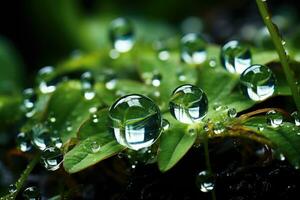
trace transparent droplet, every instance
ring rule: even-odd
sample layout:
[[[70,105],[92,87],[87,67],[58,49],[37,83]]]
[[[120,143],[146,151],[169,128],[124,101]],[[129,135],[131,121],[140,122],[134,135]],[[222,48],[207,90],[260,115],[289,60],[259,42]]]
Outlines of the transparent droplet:
[[[105,87],[109,90],[114,90],[116,86],[116,81],[118,80],[114,79],[113,79],[109,80],[109,81],[105,83]]]
[[[96,107],[92,107],[90,108],[89,109],[89,113],[91,113],[92,114],[97,112],[98,110],[98,108]]]
[[[157,105],[150,99],[144,96],[136,94],[132,94],[120,98],[110,107],[109,112],[109,116],[111,123],[111,130],[115,137],[118,143],[129,148],[134,150],[138,150],[142,148],[148,147],[152,145],[160,135],[162,127],[162,123],[161,114],[159,109]]]
[[[213,175],[210,172],[206,171],[202,171],[197,175],[196,180],[196,185],[202,193],[203,192],[208,192],[212,191],[215,187],[215,179]]]
[[[225,130],[225,126],[220,122],[216,122],[213,127],[213,132],[216,134],[220,134],[224,132]]]
[[[132,24],[128,19],[124,18],[118,18],[114,20],[113,20],[110,25],[109,36],[114,49],[121,53],[127,52],[131,50],[135,42],[134,30]]]
[[[174,90],[169,103],[169,107],[170,111],[174,118],[183,123],[190,124],[192,124],[200,121],[206,116],[208,108],[208,101],[205,93],[199,88],[195,86],[189,84],[185,84],[185,85],[180,86]]]
[[[95,153],[99,152],[101,148],[100,144],[96,141],[93,141],[91,144],[91,150],[94,154]]]
[[[270,110],[272,111],[268,111],[266,114],[266,118],[268,125],[269,125],[275,128],[281,125],[283,121],[283,117],[281,113],[274,110]]]
[[[23,152],[27,152],[31,150],[32,148],[32,146],[30,138],[28,135],[22,132],[18,134],[16,139],[17,147],[17,148]]]
[[[55,72],[53,67],[51,66],[46,66],[42,68],[38,71],[37,80],[37,81],[39,85],[39,89],[42,93],[46,94],[54,92],[56,90],[56,86],[53,84],[51,84],[50,79],[54,77]]]
[[[10,184],[8,188],[9,193],[15,193],[17,190],[17,188],[15,184]]]
[[[25,200],[41,200],[41,196],[39,191],[37,187],[33,186],[31,187],[29,187],[24,190],[22,195]]]
[[[188,135],[190,136],[194,136],[197,132],[195,128],[189,128],[188,131]]]
[[[214,110],[216,111],[220,111],[222,109],[222,105],[218,104],[215,104],[213,107]]]
[[[236,73],[240,74],[247,68],[251,65],[251,53],[248,47],[245,45],[239,42],[239,41],[234,40],[228,42],[222,47],[221,52],[221,62],[224,68],[231,73]]]
[[[206,60],[207,56],[206,46],[206,42],[199,34],[191,33],[187,33],[181,40],[181,58],[185,63],[192,64],[200,64],[204,62]]]
[[[163,130],[165,131],[169,129],[170,125],[169,121],[165,119],[163,119],[162,124]]]
[[[86,100],[90,100],[94,98],[95,97],[95,93],[93,89],[93,88],[95,81],[93,76],[91,72],[87,71],[89,72],[85,72],[81,75],[81,79],[82,89],[84,93],[84,96]]]
[[[300,115],[298,111],[296,111],[292,113],[291,116],[293,117],[295,125],[298,126],[300,126]]]
[[[93,114],[92,117],[92,122],[94,123],[98,123],[99,121],[99,116],[97,114]]]
[[[37,98],[36,94],[32,88],[28,88],[23,91],[23,108],[25,112],[25,116],[29,118],[33,116],[35,113],[35,105]]]
[[[263,131],[264,130],[264,126],[262,124],[258,124],[257,128],[259,132],[260,131]]]
[[[186,79],[187,79],[185,74],[181,71],[180,70],[177,74],[178,78],[178,80],[182,82],[186,81]]]
[[[254,101],[261,101],[266,99],[270,97],[274,94],[275,90],[276,81],[275,76],[271,70],[269,68],[262,65],[252,65],[244,71],[241,75],[240,80],[241,88],[244,94],[249,98]]]
[[[38,124],[33,127],[31,133],[31,140],[32,144],[42,151],[51,146],[61,147],[62,146],[62,142],[60,138],[57,134],[51,133],[49,129],[45,126],[42,124]]]
[[[213,68],[216,67],[217,63],[215,59],[210,59],[208,65],[209,63],[209,66]]]
[[[279,155],[279,160],[281,161],[285,161],[286,160],[285,156],[281,153]]]
[[[44,167],[48,170],[50,171],[54,171],[58,169],[59,169],[60,166],[63,160],[63,155],[60,149],[56,147],[48,147],[42,152],[41,157],[41,162]]]
[[[159,87],[161,83],[161,78],[162,78],[160,74],[154,74],[152,78],[152,85],[155,87]]]
[[[229,116],[227,117],[234,118],[237,116],[237,112],[235,108],[230,108],[227,113],[228,115]]]
[[[169,59],[170,57],[170,52],[166,50],[160,50],[158,53],[158,58],[163,61],[165,61]]]

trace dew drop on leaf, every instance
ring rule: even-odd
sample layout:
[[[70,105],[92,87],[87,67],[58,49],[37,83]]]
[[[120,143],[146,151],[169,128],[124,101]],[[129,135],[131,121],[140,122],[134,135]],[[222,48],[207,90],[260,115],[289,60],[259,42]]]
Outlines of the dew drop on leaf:
[[[227,113],[229,118],[235,118],[237,116],[237,112],[235,108],[230,108]]]
[[[274,94],[275,90],[276,82],[275,76],[271,70],[267,67],[262,65],[253,65],[248,68],[241,74],[240,81],[242,92],[249,98],[254,101],[261,101],[266,99],[270,97]]]
[[[91,147],[90,147],[92,152],[95,153],[99,152],[101,148],[100,144],[96,141],[94,141],[91,143]]]
[[[47,147],[41,154],[41,162],[44,167],[48,170],[50,171],[54,171],[58,169],[59,169],[60,166],[63,160],[63,155],[60,149],[56,147]]]
[[[168,130],[170,126],[170,122],[168,120],[164,119],[163,119],[162,123],[162,127],[164,131]]]
[[[31,150],[32,148],[32,146],[30,138],[27,133],[22,132],[18,134],[16,140],[17,148],[23,152],[27,152]]]
[[[281,113],[274,110],[270,110],[272,111],[268,111],[266,114],[266,116],[267,124],[275,128],[281,125],[283,121],[283,117]]]
[[[231,73],[236,73],[240,74],[247,68],[251,65],[251,53],[248,47],[245,45],[235,40],[234,40],[227,42],[221,49],[221,62],[224,68]]]
[[[55,146],[59,148],[62,146],[62,142],[60,138],[57,134],[53,133],[50,132],[49,128],[42,124],[37,124],[32,128],[31,135],[31,140],[32,144],[40,150],[44,151],[47,147],[54,146]]]
[[[213,175],[209,172],[205,170],[200,172],[199,173],[196,178],[196,185],[200,191],[205,193],[208,192],[212,191],[215,187],[215,179]]]
[[[42,68],[38,71],[37,80],[37,81],[39,85],[39,89],[42,93],[46,94],[54,92],[56,90],[56,86],[53,84],[51,84],[50,79],[53,78],[55,71],[54,73],[54,68],[51,66],[46,66]]]
[[[138,150],[142,148],[148,147],[152,145],[160,135],[162,127],[162,120],[160,111],[158,107],[152,100],[147,97],[141,95],[135,94],[120,97],[109,109],[110,129],[114,135],[118,143],[124,146],[134,150]]]
[[[181,40],[181,60],[186,63],[189,64],[193,65],[202,64],[205,60],[206,62],[207,55],[206,46],[206,42],[199,34],[193,33],[189,33],[185,35],[184,35]]]
[[[40,192],[37,187],[33,186],[29,187],[24,190],[22,195],[25,200],[40,200],[41,198]]]
[[[17,188],[15,184],[10,184],[8,188],[9,193],[13,194],[14,193],[17,191]]]
[[[23,91],[23,108],[25,112],[25,116],[28,118],[31,118],[35,113],[35,104],[37,100],[37,97],[35,92],[32,88],[28,88]]]
[[[225,126],[220,122],[216,122],[213,127],[213,132],[216,134],[220,134],[224,132],[225,130]]]
[[[298,111],[294,111],[291,115],[293,117],[295,125],[298,126],[300,126],[300,115]]]
[[[109,34],[110,40],[115,50],[121,53],[127,52],[131,50],[135,42],[135,39],[133,26],[131,22],[128,19],[120,17],[112,21],[110,25]]]
[[[169,105],[170,112],[173,116],[174,118],[183,123],[188,124],[192,124],[200,121],[206,116],[208,109],[208,102],[206,94],[199,88],[195,86],[189,84],[185,84],[185,85],[180,86],[174,90],[170,100]]]
[[[154,74],[152,78],[152,85],[155,87],[159,87],[161,83],[162,76],[159,74]]]

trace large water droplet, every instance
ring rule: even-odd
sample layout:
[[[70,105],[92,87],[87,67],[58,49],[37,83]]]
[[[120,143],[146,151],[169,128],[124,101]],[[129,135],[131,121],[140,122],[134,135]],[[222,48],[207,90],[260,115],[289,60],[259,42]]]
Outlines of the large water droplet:
[[[161,130],[162,126],[162,121],[160,111],[156,104],[150,99],[144,96],[136,94],[132,94],[120,98],[113,104],[109,110],[109,117],[111,121],[111,130],[115,136],[116,140],[122,145],[134,150],[138,150],[142,148],[148,147],[152,145],[160,135]]]
[[[32,146],[30,138],[28,135],[22,132],[18,134],[16,140],[18,150],[19,149],[23,152],[27,152],[31,150]]]
[[[277,127],[281,125],[283,121],[283,117],[282,114],[274,110],[270,110],[272,111],[268,111],[266,114],[266,118],[268,125],[269,125],[276,128]]]
[[[210,172],[206,171],[202,171],[197,175],[196,180],[196,184],[200,191],[203,192],[209,192],[213,190],[215,186],[215,181],[214,177]]]
[[[60,166],[63,160],[63,155],[60,149],[56,147],[48,147],[42,152],[41,157],[41,162],[44,167],[48,170],[50,171],[54,171],[57,170]]]
[[[254,101],[261,101],[266,99],[274,94],[275,90],[276,81],[275,76],[271,70],[269,68],[262,65],[253,65],[248,68],[242,73],[240,78],[241,88],[244,94]]]
[[[199,88],[195,86],[189,84],[185,84],[185,85],[180,86],[174,90],[171,99],[169,103],[169,108],[172,115],[179,121],[183,123],[190,124],[192,124],[201,121],[206,115],[208,108],[208,101],[205,93]]]
[[[40,91],[45,94],[54,92],[56,88],[56,86],[50,82],[48,82],[52,77],[53,79],[54,73],[54,68],[51,66],[46,66],[42,68],[38,71],[37,79],[37,83],[38,81]]]
[[[33,186],[31,187],[29,187],[25,189],[22,195],[25,200],[40,200],[41,198],[40,192],[39,191],[37,187]]]
[[[133,46],[135,42],[134,33],[133,27],[131,23],[128,19],[122,18],[117,18],[111,22],[109,33],[110,39],[113,45],[114,49],[115,49],[119,52],[124,53],[122,52],[127,52],[132,49]]]
[[[298,126],[300,126],[300,115],[298,111],[296,111],[292,113],[291,116],[293,117],[295,125]]]
[[[188,33],[190,34],[186,34],[181,40],[181,58],[185,63],[192,64],[200,64],[204,62],[206,60],[207,56],[206,47],[206,43],[204,39],[198,34],[192,33]]]
[[[37,98],[36,94],[32,88],[28,88],[23,91],[23,108],[25,112],[26,117],[30,118],[31,117],[35,114],[35,105]]]
[[[251,65],[251,53],[248,47],[245,45],[239,42],[239,41],[234,40],[228,42],[222,47],[221,52],[221,61],[224,68],[231,73],[236,73],[240,74],[247,68]]]

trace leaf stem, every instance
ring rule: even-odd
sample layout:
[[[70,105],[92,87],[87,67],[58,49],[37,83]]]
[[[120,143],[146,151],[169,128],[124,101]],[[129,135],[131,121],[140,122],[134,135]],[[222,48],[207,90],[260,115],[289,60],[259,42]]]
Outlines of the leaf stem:
[[[294,74],[289,65],[289,60],[288,56],[284,47],[284,43],[277,27],[272,21],[270,12],[269,11],[267,5],[266,0],[256,0],[256,2],[260,12],[260,14],[271,36],[274,45],[277,52],[285,74],[287,82],[288,82],[290,88],[298,111],[300,111],[300,95],[297,87],[296,82],[294,79]]]
[[[8,200],[15,199],[23,186],[29,175],[35,166],[38,162],[40,158],[40,154],[36,154],[35,156],[30,162],[27,166],[25,170],[23,172],[20,177],[15,184],[16,188],[16,192],[11,193],[4,196],[0,198],[0,200]]]

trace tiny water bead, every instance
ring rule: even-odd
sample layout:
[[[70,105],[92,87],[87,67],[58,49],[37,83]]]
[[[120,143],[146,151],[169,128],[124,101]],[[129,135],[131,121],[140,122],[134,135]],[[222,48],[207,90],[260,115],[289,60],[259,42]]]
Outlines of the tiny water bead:
[[[82,74],[81,77],[82,91],[83,89],[85,99],[90,100],[94,98],[95,96],[95,92],[93,91],[93,87],[95,82],[94,78],[91,72],[86,72]]]
[[[206,94],[199,88],[195,86],[189,84],[185,84],[185,85],[180,86],[174,90],[170,100],[169,105],[170,112],[173,116],[174,118],[183,123],[187,124],[191,124],[199,122],[206,116],[208,109],[208,102]]]
[[[51,66],[46,66],[42,68],[38,71],[37,79],[37,83],[38,81],[40,91],[45,94],[54,92],[56,90],[56,86],[52,84],[50,83],[52,82],[46,82],[48,81],[53,77],[54,73],[54,68]]]
[[[221,62],[224,68],[231,73],[236,73],[240,74],[247,68],[251,65],[251,53],[248,47],[245,45],[239,42],[239,41],[234,40],[228,42],[221,48],[221,52],[220,56],[221,58]]]
[[[279,126],[283,123],[283,117],[281,113],[274,110],[270,110],[272,111],[268,111],[266,114],[266,116],[267,124],[275,128]]]
[[[230,108],[227,113],[228,115],[229,116],[227,117],[234,118],[237,116],[237,112],[235,108]]]
[[[25,189],[22,195],[25,200],[41,200],[41,197],[40,192],[37,187],[33,186],[31,187],[29,187]]]
[[[99,152],[101,148],[100,144],[96,141],[93,141],[91,144],[91,150],[94,154],[95,153]]]
[[[18,134],[16,139],[17,147],[17,148],[23,152],[27,152],[31,150],[32,148],[32,146],[30,138],[27,133],[22,132]]]
[[[300,126],[300,115],[298,111],[296,111],[292,113],[291,116],[293,117],[295,125],[298,126]]]
[[[44,167],[48,170],[50,171],[54,171],[57,170],[60,166],[63,160],[63,155],[60,149],[56,147],[48,147],[42,152],[41,157],[41,162]]]
[[[200,191],[205,193],[208,192],[212,191],[215,187],[215,179],[213,175],[209,172],[205,170],[206,171],[202,171],[197,175],[196,180],[196,185],[199,189]]]
[[[164,131],[168,130],[170,126],[170,122],[168,120],[164,119],[163,118],[162,125]]]
[[[213,132],[216,134],[220,134],[224,132],[225,130],[225,125],[224,127],[223,123],[219,122],[216,122],[213,127]]]
[[[133,26],[129,20],[125,18],[117,18],[111,22],[109,33],[109,36],[114,49],[121,53],[127,52],[131,50],[135,42],[135,39]]]
[[[8,188],[9,193],[15,193],[17,190],[17,188],[15,184],[10,184]]]
[[[241,89],[244,94],[249,98],[254,101],[261,101],[266,99],[270,97],[274,94],[276,86],[276,81],[275,76],[271,70],[267,67],[262,65],[255,64],[257,65],[253,65],[248,68],[241,74],[240,79]]]
[[[204,62],[206,60],[207,56],[206,46],[206,42],[199,34],[193,33],[189,33],[185,35],[184,35],[181,40],[181,60],[188,64],[200,64]]]
[[[159,74],[154,74],[152,78],[152,85],[155,87],[159,87],[161,83],[162,76]]]
[[[35,113],[35,105],[37,98],[35,91],[31,88],[28,88],[23,91],[23,108],[25,112],[25,116],[29,118],[33,116]]]

